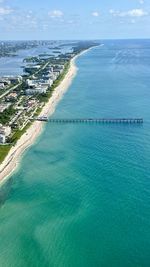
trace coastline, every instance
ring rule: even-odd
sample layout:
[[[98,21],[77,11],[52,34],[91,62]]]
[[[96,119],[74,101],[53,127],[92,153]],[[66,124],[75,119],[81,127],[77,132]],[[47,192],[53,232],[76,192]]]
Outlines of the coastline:
[[[41,121],[35,121],[27,130],[10,150],[8,154],[0,166],[0,186],[9,178],[18,167],[20,163],[21,158],[25,150],[29,148],[36,140],[38,136],[42,133],[43,127],[45,123]],[[84,51],[72,58],[70,62],[70,66],[68,71],[64,78],[59,85],[55,88],[53,93],[49,100],[43,108],[40,114],[40,116],[51,116],[54,112],[57,105],[63,96],[70,86],[73,80],[77,73],[77,67],[75,63],[76,59],[88,51],[92,49],[93,48],[91,48]]]

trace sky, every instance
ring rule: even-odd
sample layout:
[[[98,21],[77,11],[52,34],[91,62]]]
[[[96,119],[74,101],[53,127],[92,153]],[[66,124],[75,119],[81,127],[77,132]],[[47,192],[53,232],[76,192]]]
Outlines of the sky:
[[[150,38],[150,0],[73,0],[0,0],[0,40],[68,40],[91,39],[118,39],[141,38]]]

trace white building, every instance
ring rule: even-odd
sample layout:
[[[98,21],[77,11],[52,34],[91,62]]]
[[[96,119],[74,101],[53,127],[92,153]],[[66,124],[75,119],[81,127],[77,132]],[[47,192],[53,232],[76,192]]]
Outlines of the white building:
[[[0,83],[0,90],[4,89],[5,87],[4,83]]]
[[[44,80],[51,79],[52,81],[56,80],[57,76],[56,74],[52,73],[48,73],[42,76],[43,81]]]
[[[22,76],[18,76],[16,77],[10,77],[9,79],[12,84],[18,83],[22,81]]]
[[[6,78],[2,78],[4,77],[0,78],[0,83],[5,85],[6,86],[10,85],[11,84],[10,80],[9,80]]]
[[[38,86],[40,87],[31,88],[33,89],[28,89],[26,90],[26,94],[29,95],[39,94],[46,93],[48,88],[46,87],[48,86]]]
[[[5,82],[14,84],[22,81],[22,76],[5,76],[2,78],[6,81]]]
[[[1,135],[5,135],[7,138],[11,133],[11,127],[7,126],[4,126],[0,125],[0,133]]]
[[[5,135],[0,134],[0,144],[5,144],[6,143],[6,139]]]
[[[55,65],[53,71],[56,72],[62,73],[64,69],[64,65]]]
[[[38,85],[43,86],[47,86],[48,87],[52,85],[53,84],[53,80],[52,79],[48,79],[46,80],[41,80],[40,84]]]
[[[53,80],[49,78],[44,79],[43,77],[42,79],[38,80],[28,80],[30,79],[26,80],[26,84],[28,87],[28,89],[37,89],[35,88],[40,87],[45,86],[43,87],[47,86],[48,87],[52,85],[53,84]]]
[[[11,133],[11,127],[7,126],[4,126],[0,125],[0,143],[2,144],[6,143],[7,136],[8,137]]]

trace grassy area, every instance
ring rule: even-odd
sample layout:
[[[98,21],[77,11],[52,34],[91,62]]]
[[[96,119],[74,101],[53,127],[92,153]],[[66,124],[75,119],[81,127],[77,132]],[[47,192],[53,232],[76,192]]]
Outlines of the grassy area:
[[[12,146],[10,145],[0,145],[0,162],[1,164],[3,160],[4,160]]]
[[[35,117],[39,116],[42,111],[43,107],[39,107],[36,111],[34,115]]]
[[[13,107],[13,106],[12,104],[9,108],[4,111],[2,112],[4,113],[0,113],[0,123],[4,125],[8,123],[9,123],[10,119],[10,117],[14,115],[16,111],[15,110]]]
[[[25,126],[23,130],[19,130],[19,129],[15,131],[15,132],[11,138],[10,141],[10,144],[11,142],[14,146],[16,143],[20,138],[27,130],[31,125],[32,123],[31,122],[29,123]]]

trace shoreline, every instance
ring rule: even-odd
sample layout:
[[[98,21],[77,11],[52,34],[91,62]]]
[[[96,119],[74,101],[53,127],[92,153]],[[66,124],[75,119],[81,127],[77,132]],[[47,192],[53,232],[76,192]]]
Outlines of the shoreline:
[[[10,150],[8,154],[4,160],[0,165],[0,186],[4,184],[7,179],[16,171],[20,163],[23,153],[32,145],[33,145],[42,132],[44,128],[45,123],[41,121],[34,121],[33,123],[21,137],[17,142]],[[75,63],[76,59],[80,56],[84,54],[88,51],[92,49],[94,47],[92,47],[80,53],[73,58],[72,58],[70,62],[70,66],[68,71],[64,78],[59,85],[55,88],[53,93],[49,100],[45,105],[42,110],[40,114],[40,116],[51,116],[54,112],[57,105],[62,98],[63,96],[69,88],[73,80],[77,73],[77,67]]]

